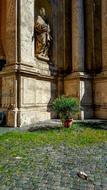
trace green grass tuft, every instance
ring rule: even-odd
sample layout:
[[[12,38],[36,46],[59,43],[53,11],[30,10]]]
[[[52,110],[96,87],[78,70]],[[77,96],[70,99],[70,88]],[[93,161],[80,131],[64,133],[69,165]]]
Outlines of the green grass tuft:
[[[1,135],[0,142],[3,146],[0,146],[0,152],[6,151],[7,147],[11,147],[13,146],[17,151],[17,147],[19,150],[19,146],[22,147],[27,147],[31,145],[29,144],[35,144],[35,146],[43,146],[48,144],[53,145],[59,145],[65,143],[69,145],[70,146],[83,146],[107,141],[107,130],[101,129],[97,129],[89,125],[87,126],[86,124],[82,124],[76,123],[78,124],[72,124],[74,125],[70,128],[65,129],[67,128],[54,129],[39,131],[32,132],[24,131],[26,132],[19,131],[9,132],[5,134]]]

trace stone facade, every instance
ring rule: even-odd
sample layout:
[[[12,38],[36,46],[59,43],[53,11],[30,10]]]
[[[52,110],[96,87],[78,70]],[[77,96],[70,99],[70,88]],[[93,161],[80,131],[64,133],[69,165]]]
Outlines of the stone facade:
[[[8,126],[18,127],[35,124],[37,121],[46,120],[52,118],[51,107],[51,103],[56,96],[63,94],[76,97],[80,100],[82,107],[80,114],[78,114],[78,119],[85,119],[92,118],[107,119],[107,100],[106,96],[107,82],[107,58],[106,53],[107,47],[107,28],[106,21],[107,9],[106,0],[85,0],[87,1],[79,0],[62,0],[60,3],[60,0],[37,0],[0,0],[0,62],[1,66],[0,77],[0,102],[1,106],[0,111],[6,112],[6,121]],[[49,59],[50,60],[37,58],[35,55],[35,43],[36,43],[34,27],[35,20],[41,7],[45,8],[47,15],[47,20],[50,26],[51,30],[52,41],[50,46]]]

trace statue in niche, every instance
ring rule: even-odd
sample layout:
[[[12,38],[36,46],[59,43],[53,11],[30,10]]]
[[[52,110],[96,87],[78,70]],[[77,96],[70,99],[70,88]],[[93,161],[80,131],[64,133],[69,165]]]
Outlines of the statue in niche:
[[[36,39],[35,44],[36,46],[35,49],[36,47],[35,51],[36,57],[43,59],[49,60],[48,54],[50,45],[51,38],[52,40],[50,33],[50,27],[48,23],[46,21],[46,13],[44,8],[41,8],[39,12],[39,15],[37,16],[37,20],[36,18],[34,29],[35,27],[35,41]]]

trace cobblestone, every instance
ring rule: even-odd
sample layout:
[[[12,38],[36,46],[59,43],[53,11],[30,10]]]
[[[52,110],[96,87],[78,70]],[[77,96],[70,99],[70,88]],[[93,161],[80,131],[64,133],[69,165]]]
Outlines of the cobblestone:
[[[28,152],[27,156],[20,157],[20,159],[12,158],[13,157],[8,158],[6,157],[0,161],[6,171],[0,173],[0,190],[107,190],[107,143],[102,143],[100,144],[96,144],[93,146],[81,147],[83,148],[75,147],[69,147],[65,144],[57,147],[54,147],[50,145],[43,147],[36,147],[32,145]],[[77,174],[78,171],[84,171],[88,176],[88,180],[84,180],[78,177]]]
[[[41,147],[36,149],[30,150],[27,160],[21,159],[17,163],[15,159],[7,161],[3,166],[7,168],[7,172],[12,166],[14,173],[10,173],[10,177],[5,173],[0,174],[1,180],[0,179],[1,186],[0,190],[57,190],[107,190],[107,167],[105,167],[107,162],[107,143],[103,143],[102,145],[96,145],[92,147],[87,147],[79,149],[80,148],[72,148],[61,146],[56,149],[50,146],[42,148]],[[88,180],[83,180],[77,176],[77,171],[82,171],[86,172],[88,176]],[[22,166],[19,164],[25,164],[26,167],[21,172],[21,168],[18,172],[18,167]],[[30,155],[32,156],[32,161],[30,156]],[[5,162],[7,160],[4,160],[4,164]]]

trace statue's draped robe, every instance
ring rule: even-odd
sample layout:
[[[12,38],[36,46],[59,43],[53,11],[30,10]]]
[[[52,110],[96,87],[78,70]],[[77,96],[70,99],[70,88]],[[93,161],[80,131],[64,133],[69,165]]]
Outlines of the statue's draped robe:
[[[36,50],[36,55],[41,55],[45,57],[49,56],[48,55],[49,44],[50,38],[50,29],[49,25],[45,22],[41,16],[38,16],[36,21],[35,24],[36,41],[36,45],[35,52]]]

